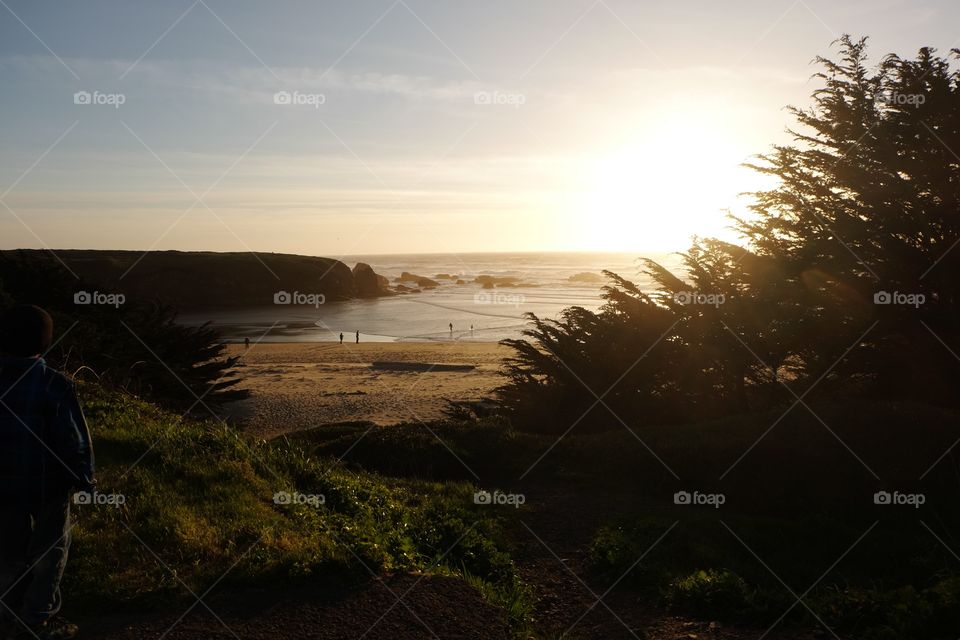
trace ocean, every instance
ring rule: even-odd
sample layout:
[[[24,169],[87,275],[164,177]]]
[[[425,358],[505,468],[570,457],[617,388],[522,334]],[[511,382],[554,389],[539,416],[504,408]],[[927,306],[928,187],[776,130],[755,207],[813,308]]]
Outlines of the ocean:
[[[527,325],[524,314],[530,312],[544,318],[555,318],[567,307],[578,305],[595,311],[602,305],[601,290],[606,282],[600,272],[606,269],[642,284],[650,284],[647,276],[641,274],[637,255],[614,253],[481,253],[473,254],[423,254],[339,257],[351,268],[358,262],[366,262],[394,284],[403,271],[434,279],[440,286],[394,296],[325,303],[318,306],[285,305],[184,314],[180,321],[193,325],[208,322],[221,331],[226,341],[305,342],[337,341],[342,331],[345,341],[353,341],[358,330],[362,341],[468,341],[491,342],[518,337]],[[680,263],[676,254],[649,254],[645,256],[674,268]],[[514,280],[488,289],[474,279],[485,276]]]

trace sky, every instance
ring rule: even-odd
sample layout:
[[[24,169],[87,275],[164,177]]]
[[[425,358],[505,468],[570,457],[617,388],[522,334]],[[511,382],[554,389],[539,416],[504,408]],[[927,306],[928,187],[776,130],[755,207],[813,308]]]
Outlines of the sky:
[[[692,235],[734,238],[724,211],[742,212],[748,200],[738,194],[768,185],[740,164],[786,140],[787,105],[809,105],[815,55],[830,55],[832,41],[843,33],[869,36],[873,61],[890,52],[912,56],[920,46],[960,47],[960,5],[954,0],[752,0],[708,1],[547,0],[463,2],[456,0],[344,0],[336,2],[281,0],[115,0],[0,0],[0,247],[260,251],[336,256],[387,254],[519,251],[669,251],[686,249]]]

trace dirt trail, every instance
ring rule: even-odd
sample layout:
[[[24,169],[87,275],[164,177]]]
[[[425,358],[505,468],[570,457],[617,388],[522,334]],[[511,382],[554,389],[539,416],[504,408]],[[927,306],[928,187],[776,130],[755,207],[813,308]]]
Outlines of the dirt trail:
[[[522,575],[535,590],[537,601],[535,610],[536,630],[544,638],[592,639],[689,640],[744,640],[759,638],[767,629],[747,629],[730,627],[711,620],[696,620],[666,614],[645,597],[612,578],[604,582],[591,577],[588,568],[589,545],[599,526],[610,521],[616,514],[635,513],[640,509],[665,513],[670,509],[652,504],[645,505],[633,494],[572,484],[565,486],[532,484],[516,490],[525,492],[527,507],[512,533],[519,546],[515,554]],[[771,640],[810,640],[823,637],[813,632],[775,631],[765,636]],[[607,593],[615,582],[620,587]]]
[[[285,592],[251,591],[214,595],[203,599],[210,609],[199,603],[189,611],[174,611],[169,614],[144,617],[129,615],[89,621],[82,625],[81,639],[128,640],[152,640],[161,638],[172,640],[284,640],[291,639],[328,640],[410,640],[426,638],[494,640],[512,638],[510,628],[502,612],[483,601],[475,590],[457,578],[401,574],[361,585],[345,594],[306,589]]]

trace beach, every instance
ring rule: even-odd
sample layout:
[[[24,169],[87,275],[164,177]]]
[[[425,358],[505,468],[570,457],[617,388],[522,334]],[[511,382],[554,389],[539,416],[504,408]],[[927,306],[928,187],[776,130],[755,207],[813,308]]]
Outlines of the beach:
[[[250,390],[250,398],[227,405],[227,417],[242,422],[246,430],[258,437],[269,438],[326,424],[360,421],[383,425],[434,420],[441,417],[447,401],[476,401],[488,396],[504,379],[497,374],[501,359],[510,354],[510,350],[496,343],[440,342],[361,343],[346,342],[342,345],[333,343],[253,343],[249,349],[237,344],[228,345],[228,355],[241,357],[236,369],[243,379],[238,388]]]

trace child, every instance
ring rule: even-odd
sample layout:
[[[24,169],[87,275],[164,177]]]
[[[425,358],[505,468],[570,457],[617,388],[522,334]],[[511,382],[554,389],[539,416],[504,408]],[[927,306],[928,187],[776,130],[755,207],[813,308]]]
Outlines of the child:
[[[75,637],[77,626],[56,618],[61,606],[60,585],[70,545],[70,502],[74,491],[94,491],[94,471],[93,452],[89,432],[71,381],[47,366],[42,356],[51,345],[54,322],[46,311],[35,306],[19,305],[5,312],[0,319],[0,596],[0,628],[6,637],[48,640]]]

